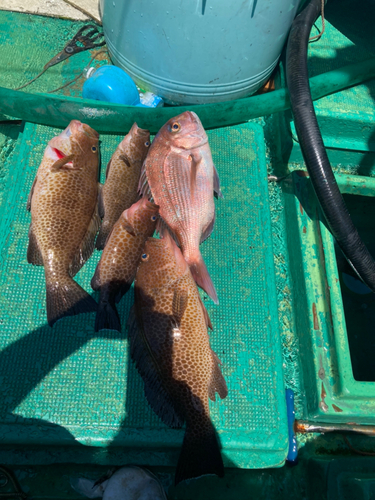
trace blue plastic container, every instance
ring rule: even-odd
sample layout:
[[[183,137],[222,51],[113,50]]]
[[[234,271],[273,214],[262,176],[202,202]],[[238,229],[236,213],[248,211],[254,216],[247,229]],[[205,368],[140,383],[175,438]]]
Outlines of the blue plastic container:
[[[85,82],[83,86],[82,93],[83,98],[128,105],[140,105],[140,100],[139,93],[137,88],[131,77],[118,67],[111,65],[104,65],[96,70]]]
[[[265,83],[276,65],[301,0],[192,0],[188,1],[166,0],[100,0],[100,7],[107,46],[114,63],[125,70],[139,86],[160,95],[167,102],[177,104],[193,104],[215,102],[239,98],[253,93]]]

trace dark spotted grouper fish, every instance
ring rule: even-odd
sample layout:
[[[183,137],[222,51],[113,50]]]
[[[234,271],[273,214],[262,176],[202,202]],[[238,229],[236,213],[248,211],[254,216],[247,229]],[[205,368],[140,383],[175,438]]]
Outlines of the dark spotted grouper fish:
[[[144,198],[142,198],[125,211],[124,211],[114,226],[107,242],[91,283],[93,290],[100,290],[100,300],[95,325],[95,332],[105,328],[121,331],[120,319],[115,305],[128,290],[134,280],[137,268],[147,237],[152,236],[155,230],[158,213],[158,207]]]
[[[96,243],[96,248],[103,249],[105,245],[107,238],[116,222],[124,210],[130,207],[139,199],[138,190],[138,186],[142,165],[148,151],[150,144],[150,131],[139,128],[135,122],[130,131],[121,142],[112,156],[110,161],[107,166],[105,183],[101,192],[99,210],[100,215],[103,219],[99,234]]]
[[[29,231],[29,244],[27,254],[28,262],[37,265],[43,265],[45,270],[47,313],[48,322],[51,327],[58,319],[84,312],[96,311],[97,305],[93,298],[75,282],[72,278],[80,269],[93,252],[96,234],[100,223],[98,212],[98,193],[99,189],[98,176],[98,133],[88,126],[74,119],[63,132],[51,140],[46,149],[31,190],[28,202],[28,208],[31,212],[32,220]]]
[[[175,480],[176,484],[183,480],[207,474],[224,475],[224,468],[218,443],[209,413],[209,398],[214,401],[216,391],[222,399],[227,396],[227,387],[219,367],[220,361],[210,347],[207,327],[211,325],[207,312],[201,300],[195,283],[180,250],[168,232],[163,239],[148,238],[135,279],[135,304],[129,319],[129,333],[131,345],[131,354],[143,379],[147,400],[153,409],[166,425],[173,427],[181,427],[186,421],[186,431],[177,467]]]
[[[197,115],[189,110],[171,119],[160,129],[151,146],[144,164],[140,184],[140,189],[144,196],[148,196],[150,189],[154,202],[160,206],[159,212],[162,219],[174,235],[190,268],[192,274],[197,284],[218,304],[218,300],[216,291],[200,252],[199,246],[212,232],[215,220],[215,208],[213,196],[214,191],[221,196],[219,180],[216,170],[213,164],[207,135]]]

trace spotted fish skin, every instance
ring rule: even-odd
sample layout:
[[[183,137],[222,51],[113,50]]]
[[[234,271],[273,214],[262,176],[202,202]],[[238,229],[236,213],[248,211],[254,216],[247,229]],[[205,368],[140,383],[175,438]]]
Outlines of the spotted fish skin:
[[[135,279],[135,305],[129,319],[129,333],[131,344],[131,355],[144,381],[145,393],[149,403],[164,423],[172,427],[181,427],[186,421],[186,431],[176,472],[176,484],[183,480],[207,474],[216,474],[223,477],[224,471],[223,464],[214,428],[210,419],[208,399],[215,400],[216,391],[222,399],[227,396],[227,387],[219,367],[220,361],[210,347],[207,326],[210,322],[187,264],[173,239],[166,233],[163,239],[148,238]]]
[[[100,250],[104,248],[107,239],[114,225],[124,210],[132,206],[139,198],[137,190],[142,166],[150,145],[150,131],[139,128],[135,122],[130,131],[120,143],[117,147],[108,164],[106,174],[106,179],[101,192],[100,201],[100,214],[103,219],[99,234],[96,243],[96,248]]]
[[[207,292],[214,302],[218,303],[217,294],[199,249],[199,245],[210,236],[214,226],[215,216],[214,191],[221,197],[219,178],[213,163],[207,135],[198,117],[194,112],[187,111],[171,119],[160,129],[153,142],[144,164],[139,187],[143,195],[147,195],[149,189],[155,202],[160,206],[160,216],[175,237],[189,266],[195,280],[200,287]]]
[[[94,290],[100,290],[100,300],[95,325],[95,332],[105,328],[121,331],[120,319],[115,305],[128,290],[133,282],[146,239],[154,234],[158,216],[158,206],[150,202],[146,198],[142,198],[123,213],[115,224],[104,249],[91,284]]]
[[[95,237],[100,223],[98,212],[98,145],[99,135],[94,129],[74,119],[63,132],[51,140],[46,148],[42,162],[39,168],[30,193],[28,204],[32,220],[29,231],[28,262],[37,265],[43,265],[45,270],[47,313],[48,322],[51,327],[60,318],[84,312],[96,311],[97,303],[72,278],[79,270],[90,256],[94,248]]]

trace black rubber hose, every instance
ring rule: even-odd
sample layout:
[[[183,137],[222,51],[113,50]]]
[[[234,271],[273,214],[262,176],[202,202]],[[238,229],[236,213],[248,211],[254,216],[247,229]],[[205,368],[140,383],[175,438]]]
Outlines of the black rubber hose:
[[[321,10],[321,0],[311,0],[293,22],[288,40],[286,62],[286,76],[295,126],[306,166],[314,189],[331,232],[349,263],[362,281],[375,293],[375,262],[359,235],[357,230],[352,221],[336,181],[325,149],[315,113],[310,91],[307,64],[307,58],[308,42],[311,29]]]

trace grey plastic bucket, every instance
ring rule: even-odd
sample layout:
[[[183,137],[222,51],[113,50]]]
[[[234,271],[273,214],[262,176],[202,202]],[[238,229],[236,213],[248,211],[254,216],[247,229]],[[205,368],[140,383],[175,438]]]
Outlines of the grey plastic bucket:
[[[113,62],[127,72],[138,85],[163,97],[167,102],[175,104],[198,104],[236,99],[254,93],[267,81],[276,65],[301,0],[100,0],[100,8],[107,45]]]

